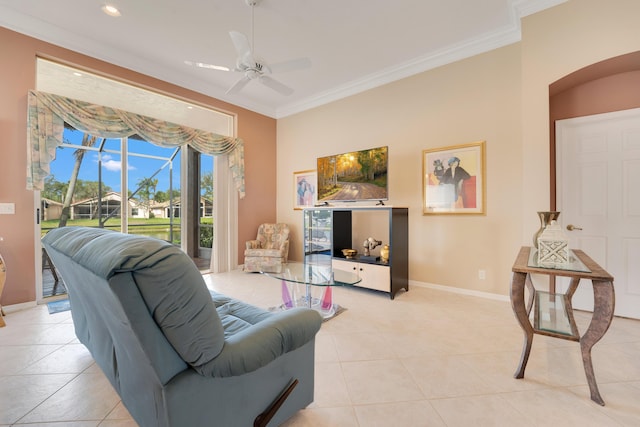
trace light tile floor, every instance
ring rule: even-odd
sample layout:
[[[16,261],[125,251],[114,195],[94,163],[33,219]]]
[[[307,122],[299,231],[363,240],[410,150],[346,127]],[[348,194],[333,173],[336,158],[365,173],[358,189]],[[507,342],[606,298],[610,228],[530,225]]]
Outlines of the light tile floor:
[[[414,286],[409,293],[400,293],[393,302],[384,295],[361,290],[334,288],[334,299],[348,309],[324,324],[317,337],[315,401],[287,422],[286,427],[301,426],[450,426],[640,426],[640,321],[616,318],[606,336],[593,349],[594,369],[606,406],[602,407],[590,401],[578,343],[536,336],[524,380],[515,380],[513,374],[519,359],[523,336],[508,302],[468,296]],[[123,427],[136,425],[86,350],[75,338],[69,312],[49,315],[45,305],[9,314],[6,318],[8,326],[0,329],[0,425],[58,426],[83,427]],[[279,304],[280,286],[278,281],[264,276],[233,271],[229,273],[205,276],[209,288],[266,308]],[[580,330],[584,331],[590,317],[585,313],[577,313]]]

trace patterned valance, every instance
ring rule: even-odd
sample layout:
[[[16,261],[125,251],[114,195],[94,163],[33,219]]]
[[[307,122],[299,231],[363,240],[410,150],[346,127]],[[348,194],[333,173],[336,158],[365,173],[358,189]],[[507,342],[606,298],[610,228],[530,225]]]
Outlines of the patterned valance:
[[[50,162],[55,159],[56,147],[63,143],[64,121],[77,129],[95,136],[105,138],[122,138],[136,134],[153,144],[165,147],[188,145],[200,152],[211,155],[227,155],[233,180],[240,197],[243,198],[245,193],[244,176],[244,144],[240,138],[227,137],[216,134],[113,108],[97,105],[44,92],[30,91],[28,95],[28,107],[27,134],[28,144],[27,189],[44,190],[44,179],[50,174]]]

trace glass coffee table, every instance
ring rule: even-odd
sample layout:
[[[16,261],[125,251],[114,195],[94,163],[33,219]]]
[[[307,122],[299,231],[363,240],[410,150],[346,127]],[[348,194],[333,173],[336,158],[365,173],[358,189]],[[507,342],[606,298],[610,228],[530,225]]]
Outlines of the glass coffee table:
[[[275,273],[266,271],[261,273],[282,281],[282,304],[280,308],[284,310],[296,307],[308,307],[316,310],[326,319],[334,317],[341,307],[333,302],[332,287],[337,286],[349,286],[357,284],[361,281],[357,274],[346,271],[334,269],[330,265],[322,264],[289,262],[283,266],[282,272]]]

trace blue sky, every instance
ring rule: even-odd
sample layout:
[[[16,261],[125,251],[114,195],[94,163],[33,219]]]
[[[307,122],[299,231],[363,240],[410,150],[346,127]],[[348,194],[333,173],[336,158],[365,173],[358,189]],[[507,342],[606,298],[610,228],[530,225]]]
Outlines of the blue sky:
[[[128,169],[129,189],[135,191],[137,182],[144,178],[149,177],[165,164],[167,160],[149,159],[130,155]],[[104,184],[110,187],[114,191],[120,191],[121,159],[120,154],[110,153],[102,153],[102,177]],[[69,180],[75,161],[74,153],[76,149],[70,148],[57,148],[56,159],[51,165],[51,171],[57,181],[65,182]],[[79,174],[79,179],[90,181],[98,181],[98,153],[94,151],[87,151],[84,157]],[[138,140],[129,140],[129,150],[139,153],[167,158],[172,155],[174,149],[161,147]],[[169,187],[169,165],[160,171],[153,179],[158,179],[157,191],[167,191]],[[65,143],[81,146],[83,132],[65,129],[64,136]],[[180,152],[173,161],[173,189],[180,189]],[[105,144],[105,148],[119,151],[120,145],[120,139],[109,139]],[[202,168],[204,172],[212,171],[211,157],[204,157],[202,164]]]

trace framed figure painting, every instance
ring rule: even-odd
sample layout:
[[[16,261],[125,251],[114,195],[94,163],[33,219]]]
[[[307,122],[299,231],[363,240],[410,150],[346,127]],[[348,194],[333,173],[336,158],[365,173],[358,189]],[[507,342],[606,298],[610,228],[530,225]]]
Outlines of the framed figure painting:
[[[294,172],[294,209],[299,210],[308,207],[313,207],[317,202],[317,174],[316,170],[307,170],[305,171]]]
[[[486,186],[485,169],[485,141],[433,149],[423,150],[423,214],[477,214],[484,215],[486,211],[486,201],[485,190]]]

